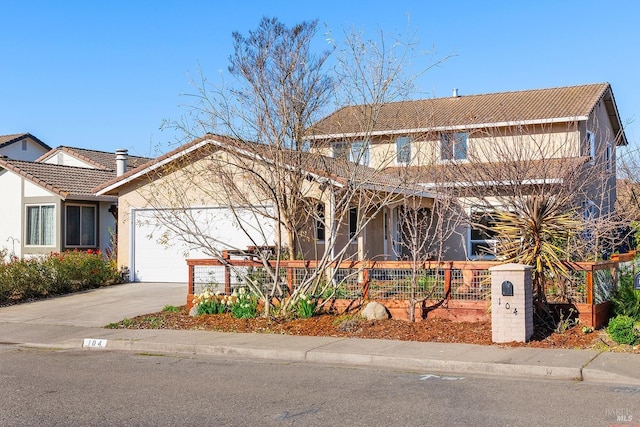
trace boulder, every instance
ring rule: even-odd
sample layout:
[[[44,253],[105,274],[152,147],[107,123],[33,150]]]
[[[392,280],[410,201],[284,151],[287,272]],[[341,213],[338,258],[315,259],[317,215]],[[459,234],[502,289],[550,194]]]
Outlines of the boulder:
[[[361,316],[368,320],[381,320],[390,318],[389,312],[385,306],[377,302],[369,302],[361,313]]]
[[[198,314],[198,307],[199,306],[195,305],[190,309],[189,314],[189,316],[194,317],[196,317]]]

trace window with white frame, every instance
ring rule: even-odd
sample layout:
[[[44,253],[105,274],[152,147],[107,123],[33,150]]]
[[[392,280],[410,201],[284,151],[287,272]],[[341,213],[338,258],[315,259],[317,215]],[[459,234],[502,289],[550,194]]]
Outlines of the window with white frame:
[[[337,142],[332,144],[332,157],[336,159],[340,159],[349,161],[368,166],[370,161],[370,144],[366,141],[357,141],[352,143],[342,142]]]
[[[587,146],[590,163],[593,164],[595,163],[596,151],[595,141],[595,137],[593,132],[587,131],[586,136],[586,144]]]
[[[325,239],[326,228],[325,223],[325,207],[323,203],[318,203],[316,207],[316,241],[324,241]]]
[[[440,160],[466,160],[467,156],[468,134],[465,132],[459,132],[455,133],[440,133]]]
[[[469,229],[469,256],[472,258],[483,257],[494,258],[496,255],[496,241],[495,237],[497,233],[493,229],[494,219],[492,215],[493,211],[480,207],[475,207],[471,209],[471,225]]]
[[[350,160],[361,165],[368,166],[370,159],[370,144],[366,141],[359,141],[351,143]]]
[[[400,137],[396,138],[395,142],[396,148],[396,159],[397,163],[401,164],[405,164],[409,163],[411,156],[411,138],[407,136],[403,136],[405,137]]]
[[[349,238],[351,239],[355,237],[357,233],[358,229],[358,209],[355,207],[353,207],[349,209]]]
[[[613,148],[612,143],[608,141],[606,144],[605,159],[606,169],[607,171],[611,171],[613,166]]]
[[[66,205],[65,236],[65,246],[70,247],[92,247],[96,246],[96,236],[97,210],[95,205]]]
[[[336,159],[347,160],[349,160],[349,155],[350,147],[348,143],[344,142],[337,142],[332,144],[332,157]]]
[[[27,246],[55,246],[55,205],[28,205],[26,208],[26,237],[25,241]]]

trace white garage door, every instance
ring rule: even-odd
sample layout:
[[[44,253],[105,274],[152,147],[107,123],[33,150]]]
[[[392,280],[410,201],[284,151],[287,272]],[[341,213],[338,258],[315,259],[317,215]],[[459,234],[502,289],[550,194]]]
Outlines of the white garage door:
[[[158,217],[167,218],[172,216],[166,211],[161,211],[142,209],[133,209],[131,217],[131,232],[130,269],[132,273],[132,280],[147,282],[188,282],[187,258],[210,258],[198,244],[186,243],[187,237],[166,226],[166,219],[160,221]],[[274,241],[274,233],[272,222],[266,218],[255,215],[251,209],[235,210],[235,215],[227,208],[192,208],[183,217],[196,219],[189,229],[197,228],[199,236],[206,236],[208,242],[219,249],[245,249],[249,246],[258,245],[272,245]]]

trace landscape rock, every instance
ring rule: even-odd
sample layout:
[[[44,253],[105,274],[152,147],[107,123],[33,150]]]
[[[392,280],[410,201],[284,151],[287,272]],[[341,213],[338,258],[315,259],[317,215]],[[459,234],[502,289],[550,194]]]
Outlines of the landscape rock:
[[[190,309],[189,314],[189,316],[194,317],[196,317],[198,314],[198,306],[195,306],[195,305]]]
[[[371,302],[367,304],[367,305],[361,313],[361,316],[368,320],[380,320],[389,319],[390,315],[388,309],[383,305],[377,302]]]

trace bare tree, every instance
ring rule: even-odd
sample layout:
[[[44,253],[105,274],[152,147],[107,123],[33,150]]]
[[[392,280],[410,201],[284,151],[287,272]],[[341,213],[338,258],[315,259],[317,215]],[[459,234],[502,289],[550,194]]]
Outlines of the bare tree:
[[[156,208],[156,219],[176,238],[203,249],[207,254],[224,262],[223,251],[229,245],[209,228],[217,221],[208,216],[207,206],[224,206],[233,216],[233,225],[256,249],[274,245],[274,252],[234,249],[260,260],[268,277],[248,284],[265,302],[265,315],[273,298],[281,298],[280,310],[284,315],[291,311],[301,295],[325,293],[336,285],[332,275],[341,261],[365,256],[361,234],[385,205],[396,201],[409,191],[402,180],[390,178],[381,172],[390,161],[379,155],[373,168],[366,165],[367,150],[349,140],[348,157],[332,156],[319,144],[309,147],[314,135],[313,125],[329,106],[358,102],[367,106],[363,121],[358,123],[358,141],[368,141],[382,104],[405,97],[416,75],[406,77],[403,71],[416,45],[395,40],[389,45],[362,40],[354,33],[349,33],[332,70],[326,62],[337,45],[318,55],[311,53],[311,42],[317,31],[317,21],[304,22],[289,28],[276,19],[263,18],[257,29],[245,35],[233,33],[234,51],[230,57],[231,84],[210,85],[204,76],[197,85],[196,104],[191,111],[192,121],[177,123],[190,135],[212,133],[192,143],[193,149],[169,166],[156,172],[145,198],[148,205]],[[314,259],[314,267],[307,269],[290,296],[285,294],[280,266],[282,259]],[[326,234],[323,245],[316,245],[318,223]],[[354,251],[351,243],[357,243],[358,250]],[[203,209],[184,209],[195,206]]]

